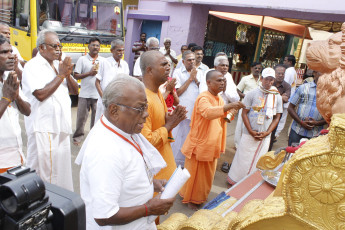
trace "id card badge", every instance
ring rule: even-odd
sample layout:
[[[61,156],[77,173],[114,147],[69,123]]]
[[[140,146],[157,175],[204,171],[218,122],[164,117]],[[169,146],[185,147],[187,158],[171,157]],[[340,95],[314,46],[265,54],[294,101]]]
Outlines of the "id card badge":
[[[265,115],[263,114],[259,114],[257,120],[257,124],[262,125],[264,124]]]

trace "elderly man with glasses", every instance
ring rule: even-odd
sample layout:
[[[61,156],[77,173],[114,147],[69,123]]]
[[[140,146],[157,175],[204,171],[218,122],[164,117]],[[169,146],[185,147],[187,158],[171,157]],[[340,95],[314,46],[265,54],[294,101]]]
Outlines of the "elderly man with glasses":
[[[73,68],[70,57],[66,57],[63,62],[58,60],[61,52],[61,46],[58,36],[54,31],[44,30],[38,34],[37,45],[39,53],[25,65],[23,73],[23,91],[28,100],[31,105],[31,115],[25,118],[25,125],[28,138],[27,153],[27,166],[35,170],[43,180],[52,183],[70,190],[73,190],[71,163],[70,134],[72,133],[71,110],[71,102],[69,94],[78,94],[78,84],[70,75]]]
[[[161,192],[166,181],[156,180],[152,177],[167,165],[159,153],[140,132],[148,115],[148,108],[144,85],[137,79],[125,74],[121,75],[106,87],[103,94],[104,114],[96,124],[87,137],[77,158],[76,163],[81,164],[80,181],[81,196],[86,206],[86,229],[100,229],[109,230],[114,229],[123,230],[156,229],[155,223],[149,221],[148,216],[153,215],[161,215],[167,212],[173,204],[175,199],[160,199],[160,195],[152,199],[154,191]]]

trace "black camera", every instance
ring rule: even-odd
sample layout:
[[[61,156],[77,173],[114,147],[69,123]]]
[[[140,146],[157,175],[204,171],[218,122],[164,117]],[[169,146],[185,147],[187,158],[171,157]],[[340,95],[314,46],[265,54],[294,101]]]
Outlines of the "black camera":
[[[41,178],[34,171],[22,166],[18,166],[7,171],[6,173],[0,174],[0,229],[7,230],[86,230],[86,225],[85,206],[83,201],[80,196],[70,191],[48,183],[43,182]]]

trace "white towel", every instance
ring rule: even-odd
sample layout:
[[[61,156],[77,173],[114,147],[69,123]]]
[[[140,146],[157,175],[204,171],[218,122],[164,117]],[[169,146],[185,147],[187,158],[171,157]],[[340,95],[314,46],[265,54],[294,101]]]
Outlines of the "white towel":
[[[275,115],[276,115],[277,104],[277,100],[276,95],[280,94],[276,87],[272,86],[271,87],[269,90],[264,89],[260,82],[260,86],[259,87],[261,91],[268,94],[266,102],[266,116],[271,119]]]

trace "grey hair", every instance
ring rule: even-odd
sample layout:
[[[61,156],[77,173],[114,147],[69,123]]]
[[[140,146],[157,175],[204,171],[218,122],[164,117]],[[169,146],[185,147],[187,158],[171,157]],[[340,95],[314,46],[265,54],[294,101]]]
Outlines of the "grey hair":
[[[37,48],[41,45],[45,43],[45,41],[47,34],[54,34],[58,37],[57,33],[54,31],[45,29],[45,30],[40,31],[37,37],[36,46]]]
[[[143,76],[146,72],[146,68],[152,65],[156,60],[155,56],[156,57],[158,55],[164,55],[159,51],[155,50],[151,50],[143,53],[140,57],[140,69],[141,69]]]
[[[154,43],[155,41],[159,46],[159,40],[155,37],[151,37],[147,39],[146,43],[147,47],[148,47]]]
[[[105,89],[103,93],[102,101],[105,108],[107,109],[110,104],[118,103],[122,101],[120,100],[125,96],[125,89],[127,89],[129,85],[130,86],[137,86],[138,88],[145,89],[144,85],[141,81],[134,77],[132,77],[128,74],[120,73],[115,80],[111,81]]]
[[[0,22],[0,26],[4,26],[8,27],[10,26],[6,23],[2,22]]]
[[[111,44],[111,49],[113,49],[117,46],[124,46],[124,42],[123,41],[119,39],[116,39],[112,41]]]
[[[163,40],[164,44],[166,41],[170,41],[171,43],[171,38],[164,38],[164,42]]]
[[[185,51],[182,55],[182,59],[185,60],[186,56],[190,54],[194,54],[195,56],[194,52],[190,51],[192,50],[189,50]]]
[[[224,56],[219,56],[215,58],[214,62],[214,66],[218,66],[222,60],[223,60],[229,63],[228,58]]]
[[[224,52],[218,52],[215,56],[215,57],[222,56],[226,56],[228,55]]]

